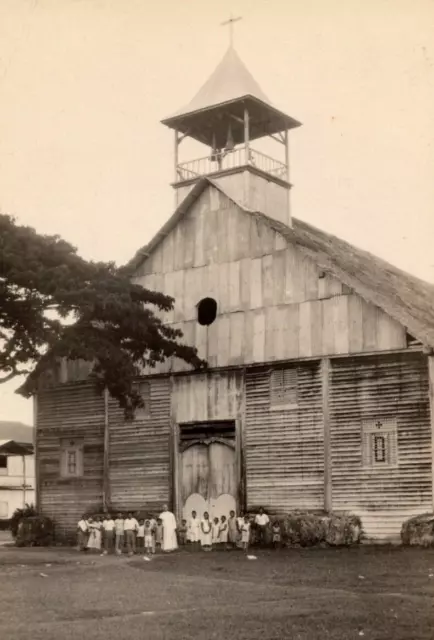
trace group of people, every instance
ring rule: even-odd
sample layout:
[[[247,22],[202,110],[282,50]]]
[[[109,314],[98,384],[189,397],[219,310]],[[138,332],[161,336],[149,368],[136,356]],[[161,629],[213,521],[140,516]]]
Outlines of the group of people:
[[[149,556],[158,550],[169,552],[187,544],[209,551],[215,548],[243,548],[246,553],[252,537],[251,533],[252,525],[255,529],[257,542],[263,545],[269,540],[267,532],[271,530],[272,542],[275,547],[280,546],[281,538],[280,525],[278,521],[272,522],[261,507],[253,520],[247,515],[237,517],[234,511],[230,511],[229,517],[224,516],[211,518],[208,512],[204,512],[202,518],[198,517],[197,512],[193,510],[189,519],[183,519],[178,526],[174,515],[165,504],[158,518],[150,517],[138,520],[129,512],[125,517],[121,512],[115,517],[110,515],[82,518],[78,524],[78,545],[80,550],[94,550],[106,555],[110,553],[122,554],[125,550],[130,556],[138,552]]]
[[[157,519],[152,516],[146,519],[137,520],[131,512],[125,515],[119,512],[117,516],[110,515],[89,517],[83,516],[77,525],[78,547],[81,551],[98,551],[105,555],[114,552],[119,555],[125,551],[131,556],[138,551],[149,555],[155,553],[157,548],[166,551],[172,551],[177,548],[176,520],[174,515],[169,511],[167,505],[164,505],[163,510]]]

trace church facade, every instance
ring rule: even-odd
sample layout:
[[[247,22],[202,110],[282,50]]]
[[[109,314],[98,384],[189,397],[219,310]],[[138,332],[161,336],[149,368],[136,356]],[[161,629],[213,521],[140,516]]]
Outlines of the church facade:
[[[73,532],[81,512],[102,506],[114,510],[156,510],[167,501],[179,518],[194,509],[220,515],[263,507],[272,514],[297,510],[351,512],[361,517],[367,537],[377,540],[397,539],[404,519],[433,509],[434,287],[341,240],[291,217],[288,151],[289,131],[300,124],[271,104],[231,47],[212,76],[188,106],[163,122],[175,132],[174,184],[177,205],[175,212],[159,232],[130,262],[131,278],[146,287],[175,297],[174,310],[160,314],[164,322],[182,330],[185,343],[196,346],[209,369],[195,372],[183,362],[171,359],[144,373],[138,383],[145,404],[131,422],[125,422],[123,412],[108,395],[98,395],[80,363],[65,363],[55,381],[39,391],[35,402],[38,505],[43,513],[54,518],[62,530]],[[180,162],[181,141],[188,136],[208,147],[208,156]],[[279,161],[256,148],[264,138],[272,139],[283,156]]]

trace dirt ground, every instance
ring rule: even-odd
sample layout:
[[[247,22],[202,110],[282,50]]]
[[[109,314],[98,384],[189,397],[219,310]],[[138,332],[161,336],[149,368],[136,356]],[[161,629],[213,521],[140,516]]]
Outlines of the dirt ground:
[[[71,640],[81,636],[91,640],[129,640],[234,639],[347,640],[359,638],[374,640],[434,640],[434,550],[365,547],[348,550],[319,549],[258,552],[256,560],[248,560],[241,552],[179,553],[159,556],[146,563],[142,558],[88,556],[71,550],[37,550],[0,547],[0,606],[1,636],[10,640]]]

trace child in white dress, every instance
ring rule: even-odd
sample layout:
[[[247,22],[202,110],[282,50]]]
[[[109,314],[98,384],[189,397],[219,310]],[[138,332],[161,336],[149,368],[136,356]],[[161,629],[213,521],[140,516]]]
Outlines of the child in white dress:
[[[221,518],[219,537],[220,543],[225,546],[226,550],[228,547],[228,533],[229,535],[228,527],[228,523],[226,518],[227,517],[223,515]]]
[[[115,521],[115,550],[116,554],[122,554],[124,543],[124,518],[122,513],[119,513]]]
[[[202,548],[206,551],[210,551],[212,547],[212,525],[210,519],[209,521],[209,516],[208,512],[204,512],[202,521],[201,522],[201,542]]]
[[[250,529],[251,525],[250,524],[249,517],[246,515],[244,519],[243,523],[241,527],[241,541],[243,549],[247,554],[250,538]]]
[[[101,535],[102,523],[99,517],[89,519],[89,534],[88,549],[96,551],[101,551]]]
[[[212,528],[212,545],[218,545],[220,542],[220,525],[219,518],[215,517],[213,521]]]
[[[201,522],[197,516],[197,512],[193,510],[190,518],[188,522],[187,531],[187,541],[191,543],[196,543],[200,542],[201,538]]]

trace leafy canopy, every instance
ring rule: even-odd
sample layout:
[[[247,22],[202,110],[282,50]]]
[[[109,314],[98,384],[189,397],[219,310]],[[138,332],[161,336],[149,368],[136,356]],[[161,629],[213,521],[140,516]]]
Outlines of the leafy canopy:
[[[27,379],[17,392],[28,397],[36,391],[42,374],[54,368],[61,358],[92,362],[92,374],[96,379],[101,390],[106,387],[127,411],[141,405],[141,399],[134,389],[134,382],[145,365],[152,366],[173,355],[196,367],[204,366],[195,349],[179,342],[182,332],[163,325],[155,313],[156,309],[168,311],[173,307],[174,299],[157,292],[148,290],[132,282],[125,268],[117,268],[114,263],[88,262],[77,255],[76,249],[58,236],[39,235],[33,228],[17,225],[12,217],[0,214],[0,384],[25,373]]]

